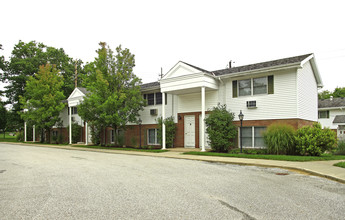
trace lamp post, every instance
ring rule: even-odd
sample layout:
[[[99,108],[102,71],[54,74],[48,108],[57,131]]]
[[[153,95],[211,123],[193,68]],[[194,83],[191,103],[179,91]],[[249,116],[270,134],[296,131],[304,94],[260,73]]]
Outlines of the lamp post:
[[[242,154],[242,124],[244,116],[242,112],[242,110],[240,110],[240,114],[238,116],[241,123],[240,126],[241,124],[240,131],[240,151]]]
[[[139,142],[140,140],[139,146],[141,149],[141,127],[142,121],[139,117],[138,124],[139,122]]]

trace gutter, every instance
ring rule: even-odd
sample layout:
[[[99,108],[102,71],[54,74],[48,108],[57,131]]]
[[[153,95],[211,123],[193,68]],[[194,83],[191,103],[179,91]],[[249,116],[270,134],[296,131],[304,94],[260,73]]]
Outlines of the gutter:
[[[271,67],[254,70],[252,70],[241,72],[236,73],[232,74],[231,73],[222,75],[218,76],[223,79],[230,78],[247,75],[259,73],[270,71],[274,71],[290,69],[295,68],[301,68],[300,62],[296,63],[294,63],[286,65],[278,66],[274,68],[271,68]]]

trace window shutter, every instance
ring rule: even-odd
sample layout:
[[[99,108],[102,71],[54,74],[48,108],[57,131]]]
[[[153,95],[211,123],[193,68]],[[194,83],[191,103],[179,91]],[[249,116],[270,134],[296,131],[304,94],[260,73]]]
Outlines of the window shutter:
[[[268,94],[274,94],[274,77],[275,76],[272,75],[268,76]]]
[[[232,96],[233,98],[237,97],[237,80],[233,80],[235,81],[232,81]]]

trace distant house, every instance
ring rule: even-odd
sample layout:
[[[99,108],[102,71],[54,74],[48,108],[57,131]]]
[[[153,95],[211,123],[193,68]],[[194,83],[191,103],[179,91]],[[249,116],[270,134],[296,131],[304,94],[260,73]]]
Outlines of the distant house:
[[[330,99],[323,99],[319,100],[318,107],[318,120],[321,124],[324,127],[328,127],[336,132],[339,140],[345,140],[345,98],[335,98],[331,97]]]
[[[244,115],[243,127],[243,146],[249,148],[264,147],[262,132],[270,125],[277,122],[289,124],[296,128],[311,124],[318,120],[318,88],[322,87],[322,81],[313,54],[307,54],[299,56],[242,66],[212,71],[208,71],[199,67],[180,61],[167,72],[159,82],[146,83],[141,86],[142,95],[147,101],[147,105],[140,114],[142,125],[128,124],[126,131],[122,132],[125,138],[125,145],[132,145],[134,138],[137,143],[141,140],[141,145],[161,145],[157,139],[157,118],[161,116],[164,118],[172,116],[177,126],[176,138],[173,147],[198,148],[204,150],[209,147],[205,130],[204,118],[208,115],[210,109],[218,104],[226,104],[228,109],[235,114],[235,123],[239,125],[238,115],[241,109]],[[83,136],[81,141],[90,142],[90,133],[86,122],[83,122],[77,114],[77,107],[87,92],[84,88],[76,88],[68,98],[68,112],[66,108],[62,113],[62,117],[65,124],[74,121],[83,126]],[[103,136],[107,143],[115,143],[113,129],[109,128]],[[163,148],[165,142],[163,137]]]

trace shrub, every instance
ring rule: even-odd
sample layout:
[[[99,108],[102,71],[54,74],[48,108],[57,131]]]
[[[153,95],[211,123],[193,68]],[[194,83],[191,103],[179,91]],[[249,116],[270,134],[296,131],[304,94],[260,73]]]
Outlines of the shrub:
[[[168,148],[172,148],[174,143],[175,136],[176,130],[176,124],[174,123],[174,119],[172,116],[167,118],[164,121],[166,132],[166,147]],[[162,144],[162,123],[163,125],[162,117],[158,117],[160,118],[157,118],[158,126],[157,137],[160,143]]]
[[[18,133],[17,131],[16,137],[16,141],[21,142],[25,141],[24,140],[24,132],[23,131],[19,131]]]
[[[117,138],[117,142],[119,145],[119,146],[123,147],[125,143],[125,138],[123,134],[119,134]]]
[[[267,130],[263,133],[265,143],[267,147],[267,152],[271,154],[295,154],[295,140],[294,136],[295,132],[294,128],[290,125],[284,124],[271,124],[273,125],[268,126]]]
[[[295,140],[296,138],[296,149],[298,154],[303,155],[320,156],[323,152],[327,151],[331,151],[335,148],[336,140],[336,134],[328,128],[322,129],[320,123],[315,123],[311,126],[305,126],[297,130]]]
[[[81,126],[75,122],[73,122],[72,125],[72,143],[76,143],[80,141],[81,140],[82,126]]]
[[[237,134],[237,127],[233,123],[234,117],[234,113],[232,113],[226,109],[226,104],[222,105],[218,104],[217,107],[214,107],[209,115],[209,117],[205,119],[206,127],[206,132],[208,133],[209,139],[210,144],[213,151],[220,152],[226,152],[234,146],[233,140]]]
[[[339,140],[338,145],[335,152],[334,153],[334,154],[339,155],[345,155],[345,141],[340,141]]]

